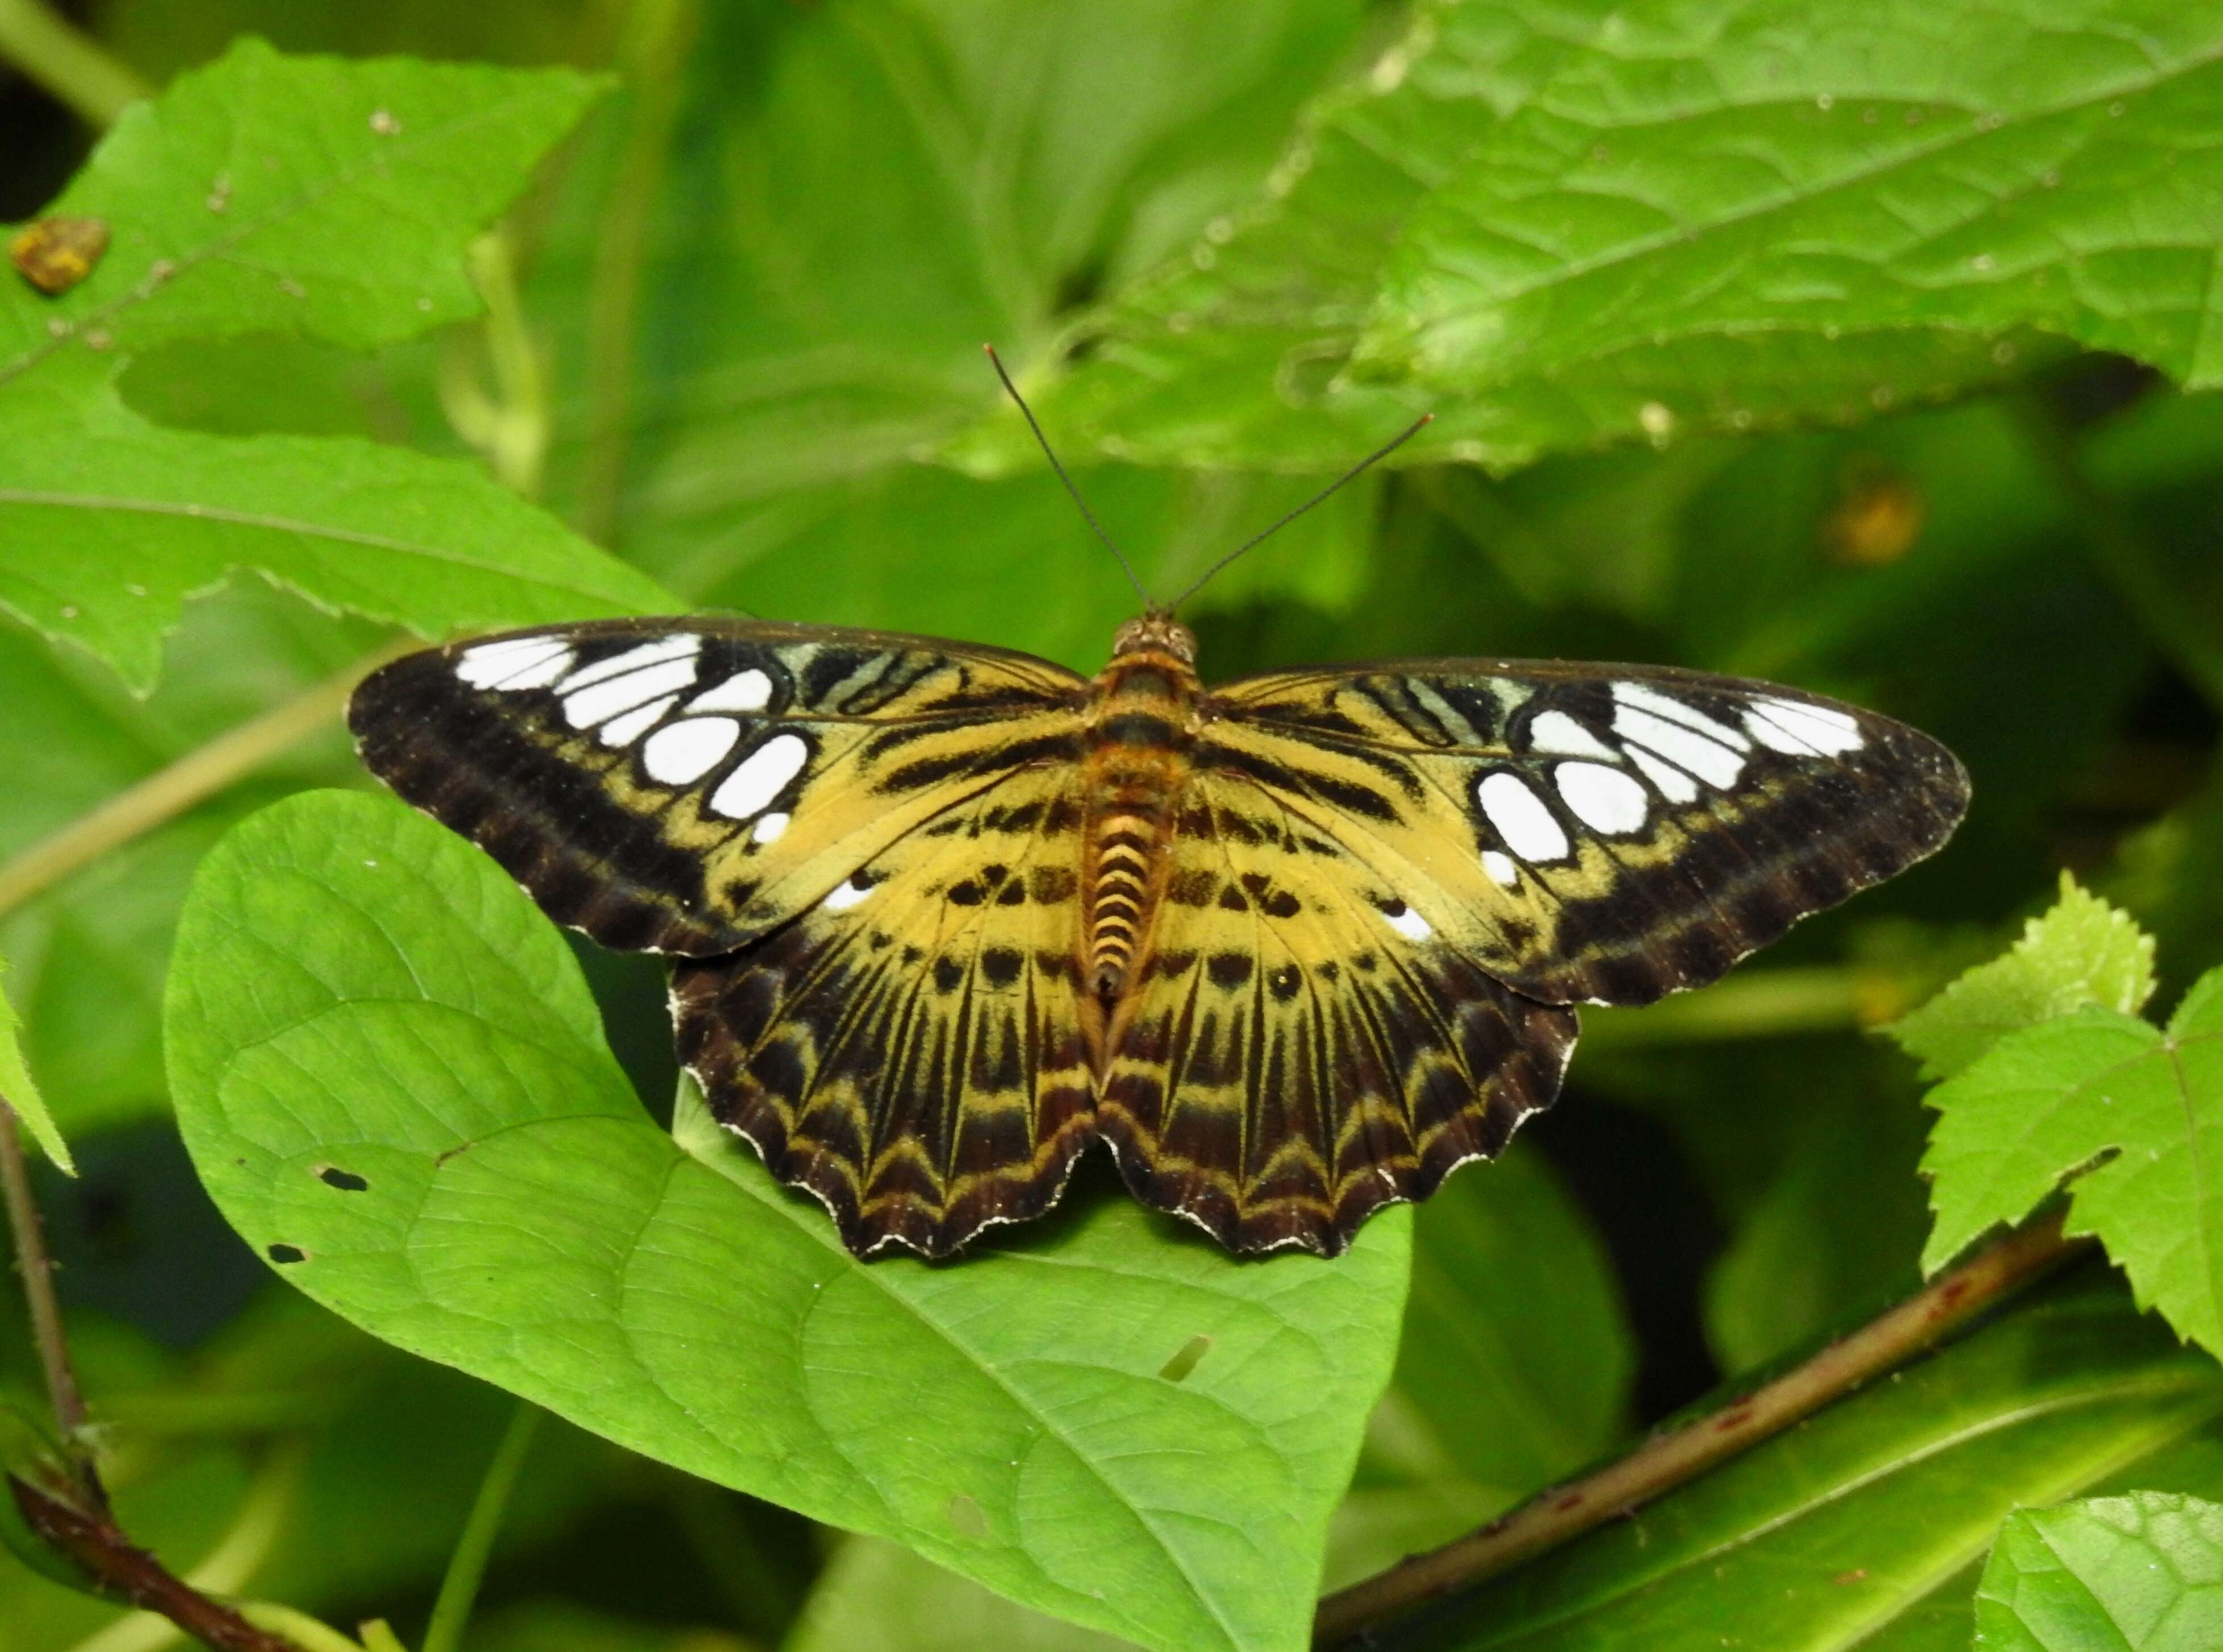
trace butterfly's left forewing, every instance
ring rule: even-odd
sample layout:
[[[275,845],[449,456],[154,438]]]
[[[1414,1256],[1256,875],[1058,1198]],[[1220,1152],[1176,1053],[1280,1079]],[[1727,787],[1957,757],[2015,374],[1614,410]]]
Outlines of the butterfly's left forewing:
[[[1450,945],[1518,991],[1548,1002],[1640,1003],[1712,980],[1798,919],[1899,872],[1942,846],[1967,808],[1968,778],[1949,751],[1915,729],[1852,706],[1762,683],[1659,668],[1523,662],[1416,661],[1245,678],[1215,692],[1197,765],[1252,777],[1417,913]]]

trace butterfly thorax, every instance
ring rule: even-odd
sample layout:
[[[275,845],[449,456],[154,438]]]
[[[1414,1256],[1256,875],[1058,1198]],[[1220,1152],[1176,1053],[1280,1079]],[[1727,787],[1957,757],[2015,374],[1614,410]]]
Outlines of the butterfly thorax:
[[[1083,836],[1086,925],[1083,947],[1091,987],[1106,1009],[1120,991],[1148,916],[1158,899],[1164,864],[1162,848],[1173,802],[1187,775],[1200,684],[1193,665],[1195,646],[1192,634],[1168,618],[1149,616],[1120,627],[1112,659],[1091,685],[1084,776],[1086,813]]]

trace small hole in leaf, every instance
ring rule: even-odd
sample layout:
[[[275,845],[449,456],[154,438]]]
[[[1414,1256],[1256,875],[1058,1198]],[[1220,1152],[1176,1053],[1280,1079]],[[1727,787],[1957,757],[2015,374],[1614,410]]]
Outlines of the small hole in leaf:
[[[1212,1346],[1212,1339],[1208,1335],[1200,1334],[1192,1337],[1167,1362],[1159,1373],[1162,1379],[1176,1384],[1184,1380],[1195,1368]]]
[[[948,1512],[951,1525],[960,1536],[973,1540],[985,1539],[989,1534],[988,1522],[982,1506],[967,1494],[953,1495],[948,1503]]]
[[[334,1166],[326,1166],[318,1171],[318,1178],[330,1187],[344,1191],[356,1192],[367,1190],[368,1183],[362,1176]]]
[[[272,1262],[282,1264],[298,1264],[307,1260],[307,1253],[303,1250],[292,1245],[274,1243],[267,1246],[267,1253]]]

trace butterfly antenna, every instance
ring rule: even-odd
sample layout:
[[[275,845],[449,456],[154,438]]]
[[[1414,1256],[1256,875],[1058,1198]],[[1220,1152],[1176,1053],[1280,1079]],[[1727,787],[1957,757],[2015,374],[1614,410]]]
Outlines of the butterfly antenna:
[[[1168,613],[1177,609],[1221,571],[1253,548],[1321,503],[1418,434],[1433,419],[1433,413],[1423,414],[1393,439],[1374,451],[1326,488],[1216,561],[1168,607]]]
[[[1053,470],[1096,536],[1108,547],[1146,608],[1154,607],[1149,595],[1124,553],[1110,537],[1059,460],[1036,419],[1006,369],[992,343],[982,346],[1008,394],[1021,412]]]

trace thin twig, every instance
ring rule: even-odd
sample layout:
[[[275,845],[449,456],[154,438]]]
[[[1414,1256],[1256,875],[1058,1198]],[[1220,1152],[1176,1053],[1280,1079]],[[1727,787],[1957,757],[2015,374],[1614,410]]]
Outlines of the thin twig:
[[[103,854],[154,829],[238,780],[297,741],[321,728],[337,715],[362,675],[414,641],[381,649],[336,675],[218,736],[111,798],[0,867],[0,917],[4,915]]]
[[[527,1456],[542,1414],[531,1402],[520,1400],[483,1478],[463,1530],[453,1551],[422,1642],[422,1652],[457,1652],[510,1498]]]
[[[6,1483],[27,1524],[38,1535],[71,1559],[104,1592],[132,1605],[158,1613],[217,1652],[300,1652],[293,1643],[253,1625],[230,1606],[210,1598],[164,1568],[151,1554],[132,1544],[105,1513],[91,1514],[12,1474]]]
[[[0,0],[0,56],[90,125],[100,129],[110,125],[127,104],[148,95],[148,89],[130,69],[39,0]]]
[[[62,1452],[87,1505],[104,1510],[105,1499],[86,1441],[87,1412],[72,1371],[40,1214],[32,1193],[15,1110],[0,1098],[0,1194],[4,1194],[17,1262]]]
[[[1914,1296],[1740,1400],[1647,1441],[1628,1454],[1578,1480],[1546,1491],[1484,1527],[1324,1598],[1315,1617],[1315,1645],[1329,1647],[1454,1590],[1469,1587],[1649,1501],[1793,1424],[1934,1346],[1975,1316],[2092,1244],[2063,1239],[2059,1214],[2012,1232],[1934,1280]]]

